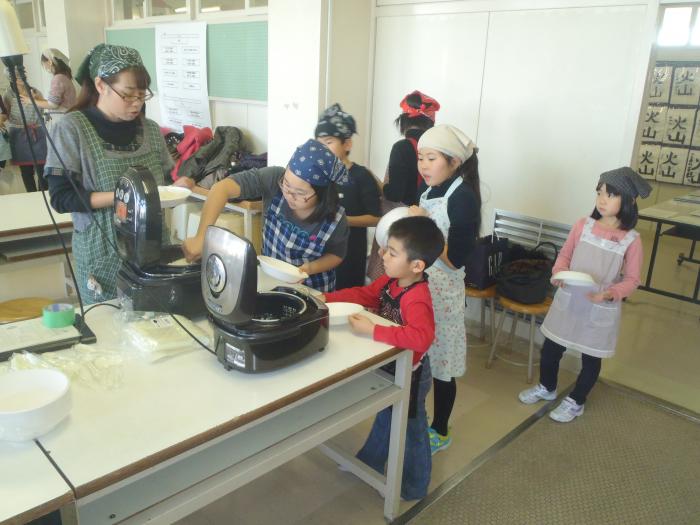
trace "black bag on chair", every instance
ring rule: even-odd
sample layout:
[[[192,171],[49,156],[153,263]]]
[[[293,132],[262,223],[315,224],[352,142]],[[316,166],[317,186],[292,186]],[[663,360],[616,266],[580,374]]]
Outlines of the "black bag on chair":
[[[465,285],[483,290],[495,284],[502,265],[506,260],[509,249],[509,242],[507,238],[500,239],[494,235],[490,235],[478,239],[471,255],[467,261],[465,267]]]
[[[503,265],[497,280],[497,293],[501,296],[523,304],[534,304],[542,302],[547,296],[551,288],[550,279],[553,265],[558,255],[558,251],[555,245],[549,242],[542,242],[532,250],[519,246],[514,246],[509,255],[509,262]],[[554,259],[550,258],[545,252],[539,249],[544,246],[550,246],[554,252]]]

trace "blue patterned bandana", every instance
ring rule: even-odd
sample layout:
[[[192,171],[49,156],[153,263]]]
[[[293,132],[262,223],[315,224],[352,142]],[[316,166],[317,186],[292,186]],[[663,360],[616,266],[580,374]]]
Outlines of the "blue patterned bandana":
[[[289,162],[288,168],[297,176],[310,184],[317,186],[326,186],[331,183],[335,183],[341,185],[347,185],[349,181],[348,173],[344,164],[326,147],[318,141],[311,139],[304,144],[298,147]]]
[[[125,69],[138,66],[143,67],[143,63],[137,50],[129,47],[104,44],[99,44],[90,51],[79,67],[75,77],[76,80],[80,85],[88,75],[92,79],[98,77],[102,79],[109,77],[118,73]]]

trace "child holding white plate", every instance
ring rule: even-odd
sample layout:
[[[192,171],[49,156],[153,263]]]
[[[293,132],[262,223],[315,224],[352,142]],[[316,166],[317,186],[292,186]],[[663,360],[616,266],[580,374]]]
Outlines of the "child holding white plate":
[[[324,145],[314,140],[309,140],[296,149],[286,168],[274,167],[247,170],[233,175],[216,183],[209,192],[202,212],[197,234],[183,242],[183,250],[188,262],[197,259],[201,256],[207,227],[215,222],[228,200],[234,198],[252,199],[262,197],[264,210],[263,241],[263,255],[278,259],[298,267],[301,280],[304,273],[309,275],[304,281],[305,285],[320,291],[331,291],[335,289],[335,269],[346,255],[349,231],[344,208],[340,205],[336,185],[345,185],[348,181],[348,173],[344,164]]]
[[[573,227],[553,267],[553,274],[567,270],[588,273],[598,285],[595,291],[579,286],[569,286],[558,280],[552,281],[558,288],[553,303],[541,327],[546,339],[541,350],[540,379],[539,384],[520,393],[519,398],[523,403],[531,404],[541,400],[554,400],[557,396],[557,378],[560,359],[568,347],[582,353],[582,367],[573,390],[549,416],[555,421],[568,422],[583,414],[584,404],[600,373],[602,359],[614,356],[621,314],[621,300],[630,295],[640,284],[640,272],[643,256],[640,235],[633,229],[638,220],[637,196],[645,198],[651,193],[651,185],[630,168],[623,167],[601,174],[597,187],[596,205],[590,216],[580,219]]]
[[[353,332],[372,336],[374,340],[413,351],[413,367],[404,458],[401,497],[405,499],[419,499],[426,496],[431,474],[431,450],[428,436],[425,399],[430,388],[432,376],[427,352],[433,341],[435,330],[432,301],[425,271],[437,260],[444,248],[444,238],[436,223],[427,217],[408,217],[396,221],[390,226],[388,244],[383,254],[385,274],[367,286],[348,288],[324,295],[327,302],[353,302],[379,311],[381,316],[394,322],[399,326],[386,326],[375,324],[366,315],[356,314],[348,317]],[[388,455],[391,414],[391,407],[378,413],[366,442],[357,455],[359,459],[383,475]]]

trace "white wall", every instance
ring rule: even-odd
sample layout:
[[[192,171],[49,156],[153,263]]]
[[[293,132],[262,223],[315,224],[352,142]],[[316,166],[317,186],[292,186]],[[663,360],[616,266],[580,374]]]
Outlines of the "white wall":
[[[455,124],[477,141],[482,182],[484,230],[488,230],[495,207],[568,223],[591,211],[596,180],[602,171],[630,163],[653,30],[657,2],[609,2],[561,1],[432,2],[416,5],[377,7],[376,40],[372,99],[370,168],[383,175],[392,143],[399,137],[391,122],[399,113],[398,103],[404,94],[417,88],[437,98],[443,108],[437,113],[437,122]]]
[[[642,42],[645,6],[594,8],[493,13],[490,20],[478,140],[483,178],[492,193],[483,215],[490,218],[490,210],[495,207],[569,223],[593,209],[595,185],[601,172],[630,163],[632,153],[631,144],[626,144],[627,117],[631,104],[640,104],[633,96],[634,82],[639,65],[635,57]]]
[[[326,32],[326,2],[322,0],[269,0],[268,9],[268,164],[286,166],[296,146],[303,143],[312,136],[324,100],[320,93],[325,92],[325,50],[321,44]]]
[[[58,48],[71,59],[71,68],[75,72],[83,59],[94,46],[104,41],[104,28],[107,22],[104,2],[99,1],[69,0],[45,0],[46,26],[48,41],[48,46]]]
[[[321,104],[323,108],[337,102],[356,119],[358,134],[353,139],[353,149],[351,153],[351,159],[360,164],[367,165],[369,155],[366,147],[369,143],[369,126],[367,109],[369,94],[369,67],[373,0],[331,0],[329,4],[329,19],[326,93]]]
[[[436,122],[454,124],[476,140],[479,117],[479,106],[488,16],[487,12],[454,14],[392,16],[377,18],[371,127],[370,167],[379,178],[383,178],[392,144],[401,137],[393,122],[401,112],[399,105],[405,95],[417,89],[437,99],[442,106],[436,115]]]

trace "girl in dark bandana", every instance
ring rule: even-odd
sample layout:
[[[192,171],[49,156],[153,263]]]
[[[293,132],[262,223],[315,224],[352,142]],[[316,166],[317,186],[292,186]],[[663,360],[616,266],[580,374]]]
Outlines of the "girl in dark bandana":
[[[197,234],[183,242],[183,250],[189,262],[200,257],[207,227],[215,223],[227,200],[233,198],[253,199],[262,198],[264,211],[263,242],[263,254],[298,266],[300,271],[309,275],[304,284],[321,291],[333,291],[335,287],[335,268],[342,262],[347,250],[348,226],[343,207],[339,205],[336,184],[344,186],[347,182],[347,169],[325,146],[314,140],[310,140],[297,148],[286,169],[279,167],[252,169],[234,174],[214,185],[208,195],[201,217]]]
[[[340,202],[345,209],[350,230],[347,254],[340,266],[336,270],[336,288],[340,289],[364,285],[367,256],[367,228],[377,225],[380,214],[379,191],[378,181],[368,169],[351,161],[349,155],[353,145],[352,136],[357,132],[354,118],[343,110],[339,104],[332,104],[321,116],[315,130],[316,139],[330,149],[346,167],[349,174],[349,183],[344,187],[338,187]]]

